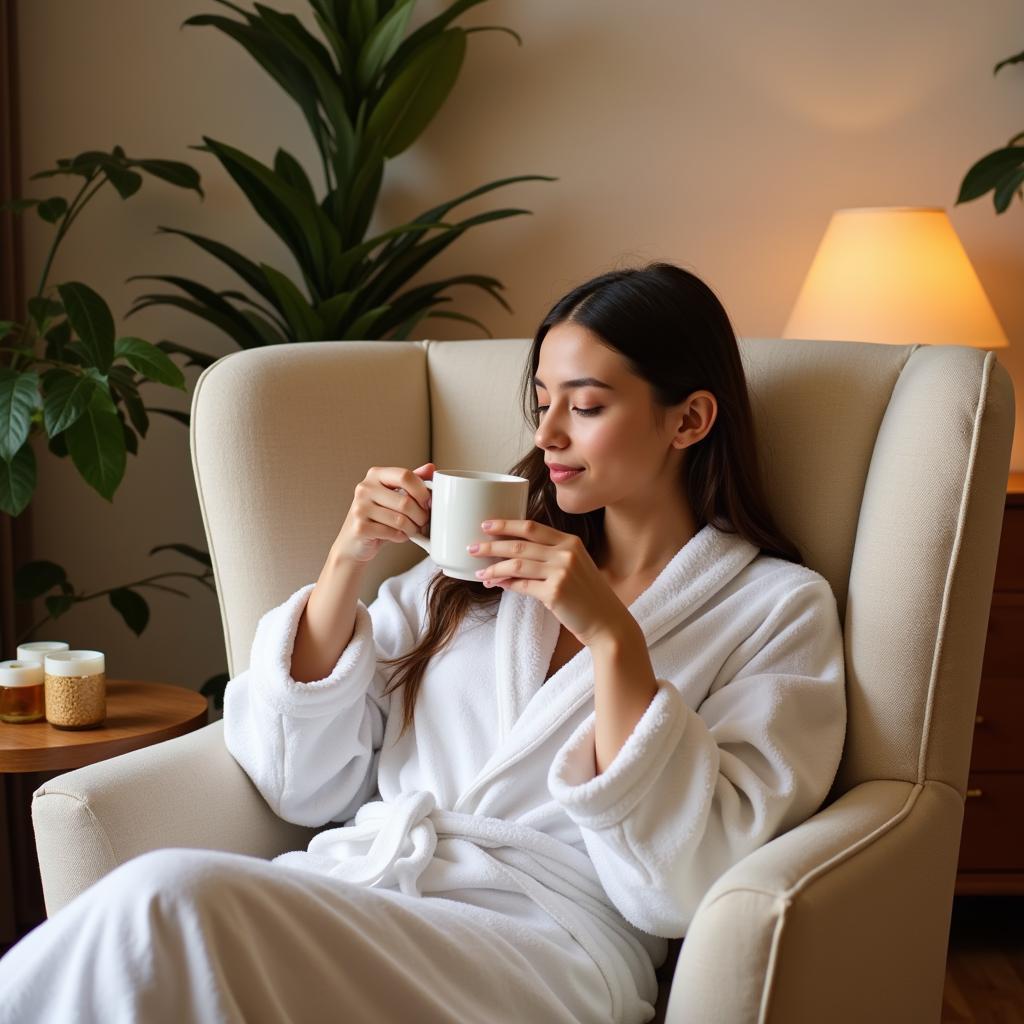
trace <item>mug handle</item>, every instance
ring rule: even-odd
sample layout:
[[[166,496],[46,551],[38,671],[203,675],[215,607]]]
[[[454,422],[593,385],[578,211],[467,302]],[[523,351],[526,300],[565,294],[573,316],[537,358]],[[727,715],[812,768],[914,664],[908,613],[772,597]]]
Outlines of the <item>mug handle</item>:
[[[428,536],[420,533],[414,534],[408,538],[425,550],[428,555],[431,555],[430,541]],[[422,481],[427,488],[432,491],[432,481],[428,480]]]

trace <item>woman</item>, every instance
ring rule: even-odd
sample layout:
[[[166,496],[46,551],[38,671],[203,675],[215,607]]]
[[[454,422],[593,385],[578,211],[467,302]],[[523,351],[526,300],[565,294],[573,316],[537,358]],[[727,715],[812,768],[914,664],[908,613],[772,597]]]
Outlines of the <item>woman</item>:
[[[383,583],[369,609],[358,598],[363,571],[385,542],[404,542],[429,519],[428,466],[372,468],[361,483],[320,577],[262,616],[247,669],[228,683],[224,710],[225,745],[279,817],[321,830],[306,848],[265,859],[178,848],[147,853],[115,869],[0,959],[3,1020],[250,1020],[642,1022],[651,1019],[668,938],[684,936],[707,887],[740,858],[815,813],[828,793],[839,765],[846,725],[842,636],[834,595],[774,523],[761,486],[749,400],[733,329],[712,290],[684,269],[660,263],[601,275],[559,299],[539,328],[527,361],[524,394],[537,446],[508,472],[530,479],[527,519],[495,521],[476,553],[497,561],[475,582],[444,577],[429,557]]]

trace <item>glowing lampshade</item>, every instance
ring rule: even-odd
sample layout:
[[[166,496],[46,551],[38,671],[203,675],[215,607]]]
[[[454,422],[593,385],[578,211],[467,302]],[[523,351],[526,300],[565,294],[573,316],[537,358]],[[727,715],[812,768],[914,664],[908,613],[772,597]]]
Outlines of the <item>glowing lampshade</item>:
[[[844,209],[834,212],[783,332],[783,338],[846,340],[891,344],[963,345],[988,349],[1008,347],[1009,342],[945,211],[938,207],[877,207]]]

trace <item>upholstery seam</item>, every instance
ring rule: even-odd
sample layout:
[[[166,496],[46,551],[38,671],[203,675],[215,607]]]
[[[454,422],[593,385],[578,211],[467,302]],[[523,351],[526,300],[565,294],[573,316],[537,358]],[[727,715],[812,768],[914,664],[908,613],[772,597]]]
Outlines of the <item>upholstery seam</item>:
[[[206,506],[204,490],[199,481],[199,463],[197,455],[197,438],[195,410],[200,392],[205,383],[206,378],[214,368],[232,355],[239,354],[236,352],[227,354],[206,367],[196,382],[190,409],[190,452],[192,459],[194,472],[197,477],[197,492],[208,550],[215,579],[215,587],[225,640],[226,652],[230,674],[234,664],[231,633],[227,628],[228,621],[224,600],[224,588],[216,585],[221,577],[218,562],[210,542],[209,519]]]
[[[973,472],[979,447],[980,423],[987,406],[991,367],[995,358],[994,353],[988,351],[983,362],[981,382],[974,419],[971,445],[962,488],[955,538],[947,571],[936,635],[936,639],[921,737],[919,747],[918,782],[923,781],[930,739],[930,729],[939,665],[944,649],[945,626],[947,621],[954,570],[958,565],[965,528],[966,509],[973,482]]]
[[[58,789],[48,789],[33,798],[33,804],[37,799],[41,801],[44,797],[59,795],[75,801],[84,807],[103,840],[106,846],[111,863],[116,866],[118,862],[108,835],[107,831],[95,814],[87,799],[70,792]]]
[[[752,885],[744,885],[732,887],[718,894],[706,907],[712,906],[725,896],[738,892],[749,892],[773,898],[782,908],[776,919],[762,991],[762,997],[758,1015],[758,1024],[766,1024],[771,998],[774,993],[782,934],[787,912],[792,904],[794,896],[802,891],[814,880],[836,865],[848,859],[892,830],[907,817],[917,801],[924,786],[918,783],[911,783],[912,788],[905,803],[893,816],[856,842],[837,853],[806,873],[789,888],[780,893]],[[954,788],[939,780],[929,780],[955,792]]]
[[[764,1024],[767,1020],[777,974],[777,966],[782,933],[787,922],[787,913],[792,903],[788,897],[781,897],[781,912],[778,913],[770,947],[768,962],[766,966],[766,982],[762,991],[762,997],[758,1015],[758,1024]]]

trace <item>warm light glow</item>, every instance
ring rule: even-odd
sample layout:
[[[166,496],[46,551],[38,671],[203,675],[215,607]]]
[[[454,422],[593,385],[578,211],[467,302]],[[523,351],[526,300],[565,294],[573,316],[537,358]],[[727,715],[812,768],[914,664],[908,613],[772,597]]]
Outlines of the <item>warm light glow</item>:
[[[1009,342],[945,211],[938,207],[876,207],[838,210],[833,214],[781,337],[794,339],[845,340],[891,344],[962,345],[990,349],[1009,347]]]

